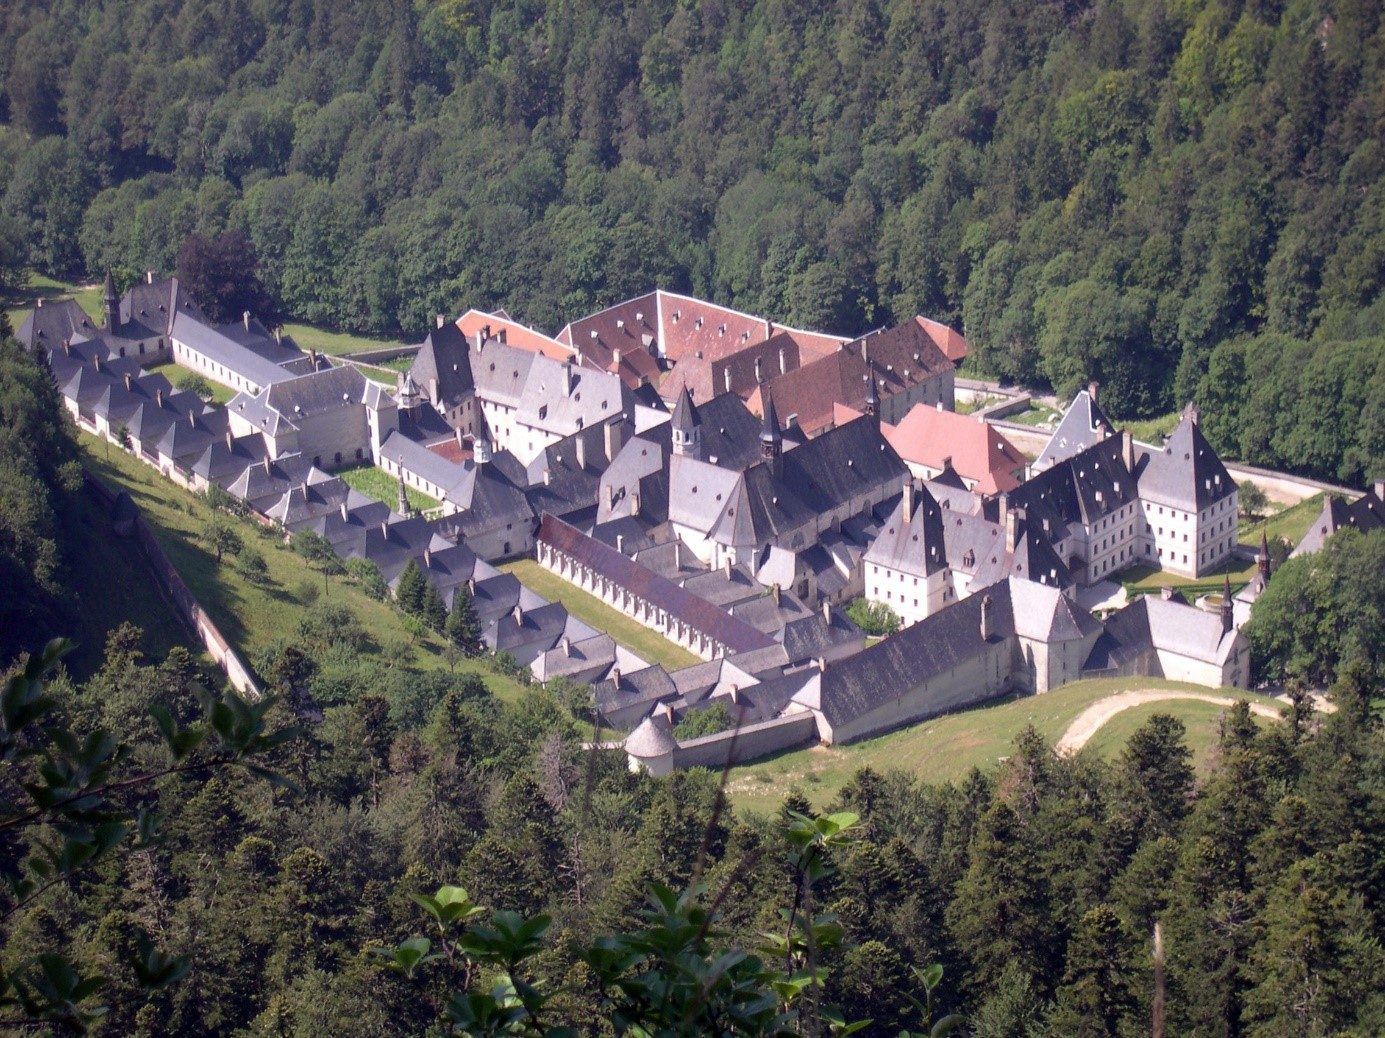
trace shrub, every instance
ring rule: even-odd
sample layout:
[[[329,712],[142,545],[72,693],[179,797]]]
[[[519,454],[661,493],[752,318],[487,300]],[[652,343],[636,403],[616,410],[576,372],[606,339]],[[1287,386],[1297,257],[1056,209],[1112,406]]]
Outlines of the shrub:
[[[859,598],[852,601],[846,611],[848,617],[866,634],[874,636],[887,636],[898,631],[902,625],[900,618],[889,606],[883,603],[870,601],[864,598]]]
[[[375,563],[365,558],[354,558],[347,561],[345,566],[348,577],[360,587],[361,591],[369,597],[376,600],[384,600],[388,593],[388,586]]]

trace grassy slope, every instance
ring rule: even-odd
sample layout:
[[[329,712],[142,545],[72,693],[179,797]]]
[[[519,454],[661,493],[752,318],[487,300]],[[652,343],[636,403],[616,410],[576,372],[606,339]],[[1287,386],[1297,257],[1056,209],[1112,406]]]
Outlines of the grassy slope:
[[[398,504],[398,480],[382,470],[372,465],[361,465],[351,468],[338,470],[334,473],[358,491],[394,507]],[[407,497],[413,507],[424,510],[440,507],[440,502],[415,488],[406,486]]]
[[[1170,714],[1182,721],[1187,729],[1186,743],[1192,752],[1194,764],[1200,773],[1205,773],[1212,764],[1216,750],[1218,720],[1224,708],[1212,703],[1192,700],[1172,701],[1142,704],[1128,709],[1116,715],[1096,732],[1081,753],[1106,758],[1112,757],[1120,751],[1134,732],[1157,713]],[[1255,717],[1258,724],[1270,723],[1266,719]]]
[[[230,562],[218,566],[213,555],[197,541],[211,510],[200,497],[178,488],[148,466],[115,449],[108,464],[103,447],[94,437],[80,434],[85,463],[106,483],[124,487],[139,506],[167,555],[225,635],[249,662],[260,650],[296,630],[298,618],[308,599],[301,588],[309,582],[321,591],[323,581],[273,533],[248,520],[234,520],[244,541],[264,554],[271,582],[265,588],[251,585]],[[329,599],[349,605],[375,643],[377,651],[390,651],[404,665],[420,670],[446,669],[441,640],[431,636],[411,645],[400,616],[390,605],[372,600],[340,578],[330,579]],[[479,661],[460,661],[457,669],[477,671],[496,695],[511,699],[521,691],[516,683],[493,673]]]
[[[973,767],[989,769],[1009,754],[1014,737],[1029,723],[1047,740],[1054,743],[1087,705],[1115,692],[1136,689],[1177,689],[1207,693],[1202,686],[1149,678],[1087,680],[1038,696],[1028,696],[932,719],[897,731],[846,746],[797,750],[734,769],[727,793],[738,808],[760,811],[774,811],[792,789],[800,789],[817,807],[829,803],[858,768],[869,766],[877,770],[904,769],[932,783],[962,779]],[[1089,752],[1108,753],[1124,743],[1109,740],[1103,745],[1097,735]],[[1190,732],[1189,742],[1196,748],[1207,745],[1207,731]],[[1273,700],[1234,690],[1232,694],[1271,704]],[[1170,701],[1167,712],[1178,712],[1179,703]]]
[[[336,332],[300,323],[286,323],[283,328],[303,350],[315,349],[319,352],[335,355],[345,355],[407,344],[394,340],[374,339],[341,332]]]
[[[562,602],[572,614],[592,626],[611,635],[616,641],[652,664],[659,663],[671,671],[700,662],[700,658],[540,566],[535,560],[525,559],[506,564],[503,569],[514,574],[523,584],[548,600]]]
[[[152,658],[160,658],[174,645],[184,645],[201,654],[201,649],[158,589],[153,576],[134,542],[116,537],[103,510],[89,494],[79,491],[66,533],[70,560],[65,582],[71,589],[76,625],[69,635],[79,644],[75,654],[69,660],[69,667],[77,676],[86,676],[100,666],[107,633],[127,620],[144,630],[143,649]]]

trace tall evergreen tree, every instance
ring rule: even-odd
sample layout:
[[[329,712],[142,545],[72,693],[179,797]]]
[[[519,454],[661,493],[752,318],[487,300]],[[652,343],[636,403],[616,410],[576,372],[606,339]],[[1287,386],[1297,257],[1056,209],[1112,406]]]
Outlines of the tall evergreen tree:
[[[452,606],[447,616],[444,628],[444,633],[450,642],[454,645],[466,656],[478,656],[484,649],[480,631],[480,623],[476,614],[469,588],[465,583],[454,588]]]
[[[421,616],[425,605],[428,583],[415,559],[410,559],[399,576],[395,589],[395,599],[400,608],[409,615]]]

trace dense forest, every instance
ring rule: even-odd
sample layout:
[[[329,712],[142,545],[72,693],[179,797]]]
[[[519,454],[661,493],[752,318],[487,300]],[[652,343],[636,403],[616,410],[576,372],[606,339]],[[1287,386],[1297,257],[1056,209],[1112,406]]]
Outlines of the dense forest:
[[[0,23],[0,263],[77,277],[110,268],[171,270],[186,238],[236,229],[253,241],[265,287],[287,314],[341,328],[418,336],[436,311],[500,307],[548,331],[598,306],[663,285],[808,327],[853,333],[920,313],[965,326],[979,371],[1067,392],[1096,377],[1118,417],[1164,414],[1197,395],[1222,421],[1209,427],[1218,446],[1247,459],[1355,482],[1378,473],[1385,446],[1385,24],[1375,0],[1133,0],[1103,3],[918,0],[842,0],[829,4],[671,0],[590,6],[532,0],[125,0],[15,0]]]
[[[0,647],[0,903],[0,1028],[8,1032],[259,1036],[622,1033],[823,1035],[846,1032],[831,1020],[871,1021],[862,1034],[929,1033],[922,1018],[958,1011],[971,1038],[1129,1038],[1163,1018],[1165,1034],[1195,1038],[1370,1037],[1385,1032],[1385,744],[1374,704],[1385,678],[1385,531],[1339,533],[1320,555],[1290,560],[1271,583],[1249,629],[1258,671],[1299,688],[1330,685],[1331,714],[1300,697],[1282,721],[1258,726],[1244,703],[1225,712],[1209,771],[1198,777],[1178,719],[1154,715],[1113,759],[1059,756],[1030,728],[998,767],[943,786],[916,775],[859,771],[823,818],[797,793],[768,818],[726,809],[715,774],[694,771],[660,779],[629,773],[622,753],[587,749],[579,701],[542,686],[502,700],[476,674],[420,673],[364,651],[370,635],[345,604],[323,598],[253,664],[281,700],[254,708],[208,699],[221,680],[183,648],[147,660],[139,631],[126,624],[108,633],[102,666],[89,676],[25,660],[62,621],[73,496],[71,427],[35,361],[10,338],[0,345],[6,449],[0,452],[0,569],[6,582],[8,646]],[[324,708],[320,722],[300,725],[288,706],[306,692]]]

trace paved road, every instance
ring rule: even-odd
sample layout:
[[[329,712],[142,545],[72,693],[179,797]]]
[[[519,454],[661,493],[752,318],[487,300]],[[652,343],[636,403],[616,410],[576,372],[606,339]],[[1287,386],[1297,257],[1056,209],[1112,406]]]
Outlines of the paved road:
[[[1059,754],[1069,755],[1080,751],[1098,730],[1117,714],[1127,709],[1147,703],[1181,699],[1197,700],[1223,706],[1230,706],[1236,701],[1233,697],[1199,693],[1162,690],[1145,690],[1117,693],[1096,702],[1083,711],[1069,726],[1054,748]],[[1278,710],[1260,703],[1250,703],[1252,712],[1262,717],[1279,718]]]

